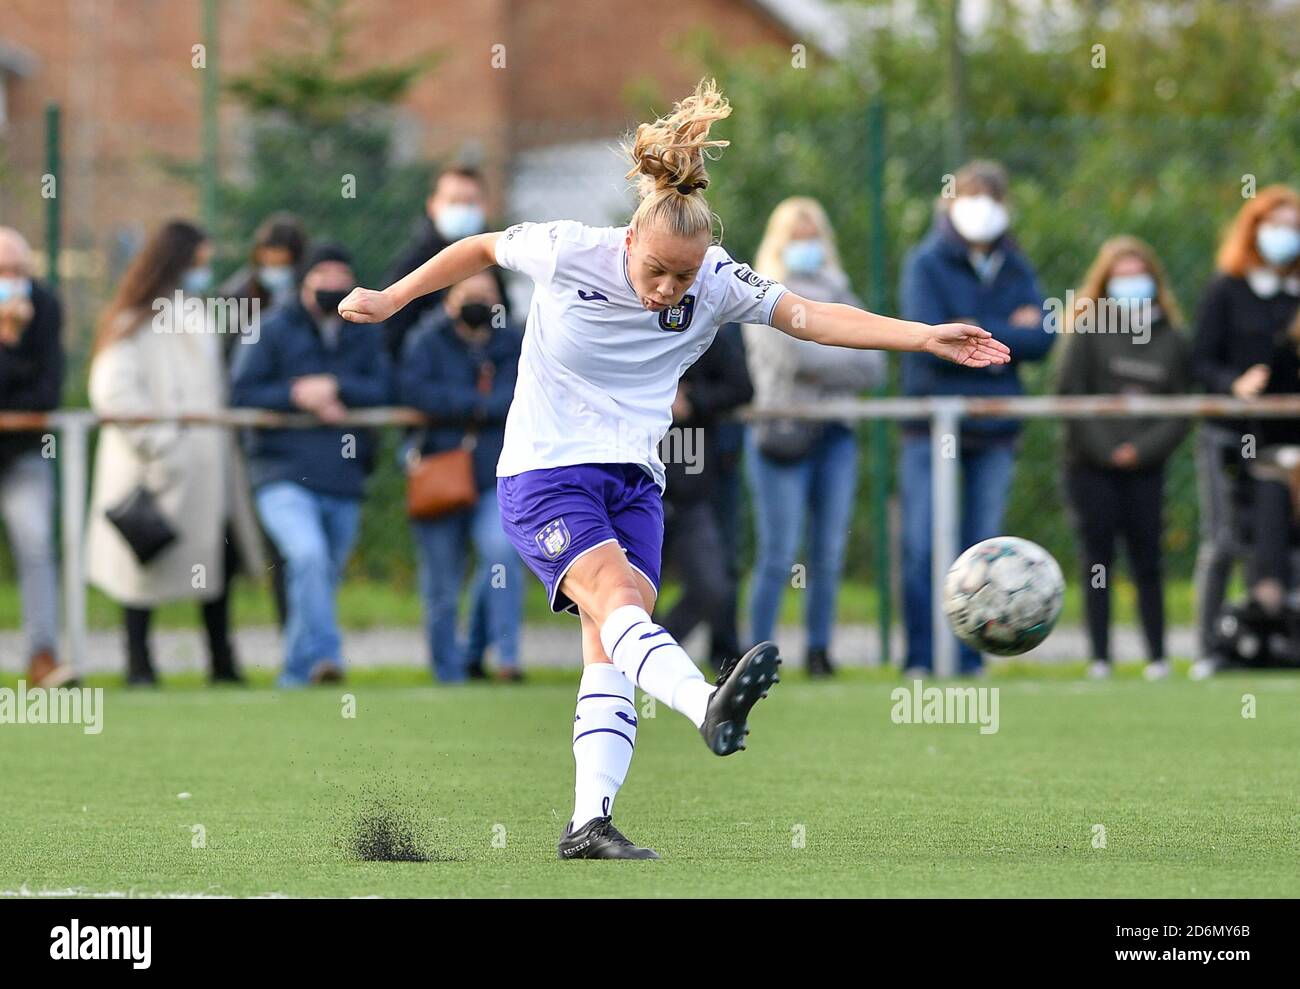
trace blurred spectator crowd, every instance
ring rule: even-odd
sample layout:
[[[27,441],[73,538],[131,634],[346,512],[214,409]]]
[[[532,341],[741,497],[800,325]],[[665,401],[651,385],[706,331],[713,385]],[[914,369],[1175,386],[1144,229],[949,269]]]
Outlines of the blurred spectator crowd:
[[[438,680],[519,679],[524,572],[497,519],[495,471],[524,337],[496,269],[419,300],[381,326],[343,324],[335,308],[357,281],[349,246],[312,236],[292,214],[270,215],[255,233],[246,264],[221,286],[212,282],[212,243],[196,224],[177,219],[155,231],[127,268],[96,328],[89,374],[91,408],[105,416],[214,412],[233,406],[310,414],[318,427],[244,429],[165,422],[102,426],[94,460],[86,548],[86,578],[122,608],[128,683],[157,683],[149,626],[157,606],[182,598],[197,602],[214,682],[243,680],[228,613],[232,578],[270,572],[283,633],[282,687],[337,681],[345,675],[345,646],[335,606],[378,448],[371,431],[344,423],[350,409],[407,405],[432,418],[406,434],[399,453],[411,479],[410,523],[431,666]],[[1016,244],[1010,178],[998,162],[973,161],[955,173],[954,187],[936,201],[931,229],[903,263],[899,316],[926,322],[975,322],[1011,346],[1013,363],[977,371],[918,353],[901,356],[901,392],[908,396],[1020,396],[1022,363],[1052,359],[1059,395],[1175,395],[1200,390],[1243,398],[1300,392],[1300,192],[1277,184],[1246,200],[1205,267],[1208,278],[1190,320],[1174,295],[1156,247],[1124,234],[1107,240],[1064,302],[1045,298],[1032,261]],[[858,441],[852,421],[769,418],[745,427],[729,415],[745,404],[776,411],[859,396],[886,381],[884,354],[820,347],[762,326],[727,326],[681,380],[673,410],[675,446],[666,447],[665,558],[683,591],[659,618],[678,640],[706,625],[715,667],[774,634],[786,588],[802,588],[808,672],[831,675],[836,609],[858,475]],[[1289,628],[1296,574],[1291,560],[1300,506],[1300,420],[1205,420],[1195,436],[1201,524],[1196,580],[1199,662],[1208,668],[1239,658],[1229,628]],[[1091,677],[1110,674],[1110,576],[1121,540],[1137,594],[1150,678],[1167,676],[1161,544],[1165,467],[1191,426],[1187,418],[1066,419],[1061,441],[1061,494],[1077,534]],[[54,455],[39,432],[0,431],[0,508],[17,568],[31,683],[58,686],[75,675],[59,658]],[[64,373],[59,299],[32,275],[31,250],[20,231],[0,227],[0,411],[43,411],[59,407]],[[903,423],[899,470],[906,673],[921,676],[931,670],[931,438],[927,421]],[[832,220],[817,200],[795,196],[773,210],[753,267],[809,298],[861,305],[838,256]],[[1001,532],[1022,427],[1013,419],[974,419],[962,427],[960,549]],[[487,194],[479,172],[456,166],[435,177],[415,236],[396,253],[386,285],[452,242],[487,229]],[[757,553],[745,603],[739,602],[741,500],[748,487]],[[1235,561],[1246,561],[1248,600],[1224,606]],[[961,672],[978,675],[982,656],[961,646]],[[429,479],[441,491],[458,482],[458,497],[426,498]],[[214,311],[206,299],[238,302]]]

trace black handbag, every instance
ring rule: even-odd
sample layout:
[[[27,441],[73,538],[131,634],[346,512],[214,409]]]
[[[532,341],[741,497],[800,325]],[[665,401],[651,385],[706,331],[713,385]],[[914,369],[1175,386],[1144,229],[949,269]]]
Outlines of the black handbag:
[[[141,484],[116,505],[106,510],[106,516],[122,535],[142,565],[146,565],[168,546],[177,539],[177,533],[159,507],[156,498],[148,488]]]
[[[822,438],[825,428],[824,423],[816,421],[779,419],[761,421],[755,424],[756,444],[759,451],[768,458],[779,463],[793,463],[807,457]]]

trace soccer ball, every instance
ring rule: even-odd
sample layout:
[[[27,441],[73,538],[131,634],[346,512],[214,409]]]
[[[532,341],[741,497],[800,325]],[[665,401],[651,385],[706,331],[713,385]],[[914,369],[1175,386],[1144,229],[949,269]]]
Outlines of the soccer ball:
[[[944,612],[957,638],[976,650],[1002,655],[1019,655],[1039,645],[1053,629],[1061,611],[1064,588],[1063,574],[1056,560],[1042,547],[1021,537],[999,536],[978,543],[965,551],[950,568],[944,582]]]

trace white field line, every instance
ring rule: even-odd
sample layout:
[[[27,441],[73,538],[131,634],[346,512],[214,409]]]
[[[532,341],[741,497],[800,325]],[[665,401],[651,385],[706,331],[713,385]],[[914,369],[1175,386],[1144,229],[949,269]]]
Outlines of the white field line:
[[[307,899],[316,897],[304,897],[278,892],[261,893],[248,896],[202,892],[176,891],[156,891],[149,892],[133,887],[128,891],[113,890],[101,891],[88,889],[84,887],[68,887],[60,889],[45,889],[33,890],[25,883],[17,890],[0,890],[0,898],[50,898],[141,899]],[[377,899],[382,897],[372,894],[347,897],[351,899]]]

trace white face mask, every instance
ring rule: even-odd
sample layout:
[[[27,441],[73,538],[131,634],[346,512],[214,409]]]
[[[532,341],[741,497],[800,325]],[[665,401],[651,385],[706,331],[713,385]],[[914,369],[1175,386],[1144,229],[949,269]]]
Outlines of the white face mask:
[[[1155,279],[1151,274],[1143,272],[1129,275],[1111,275],[1107,281],[1105,292],[1110,299],[1138,302],[1155,298],[1157,294],[1157,285]]]
[[[788,272],[798,275],[815,275],[823,266],[825,253],[822,242],[816,238],[790,240],[782,251],[782,259]]]
[[[1256,245],[1262,258],[1269,264],[1281,267],[1289,264],[1300,255],[1300,229],[1285,224],[1261,223],[1256,231]]]
[[[294,268],[289,265],[263,265],[258,270],[258,278],[264,288],[276,295],[286,292],[293,287],[294,279]]]
[[[0,303],[6,302],[11,299],[29,297],[31,293],[31,284],[30,279],[22,278],[6,278],[0,280]]]
[[[448,241],[454,241],[483,232],[486,222],[483,209],[477,205],[453,203],[438,208],[434,218],[434,224],[439,234]]]
[[[963,239],[972,244],[987,244],[993,242],[1005,232],[1009,224],[1009,215],[1005,206],[990,196],[981,194],[972,196],[960,196],[954,199],[949,211],[949,216],[954,228]]]
[[[205,265],[189,268],[183,273],[180,280],[180,286],[185,293],[192,295],[201,295],[207,292],[212,284],[212,271],[210,266]]]

